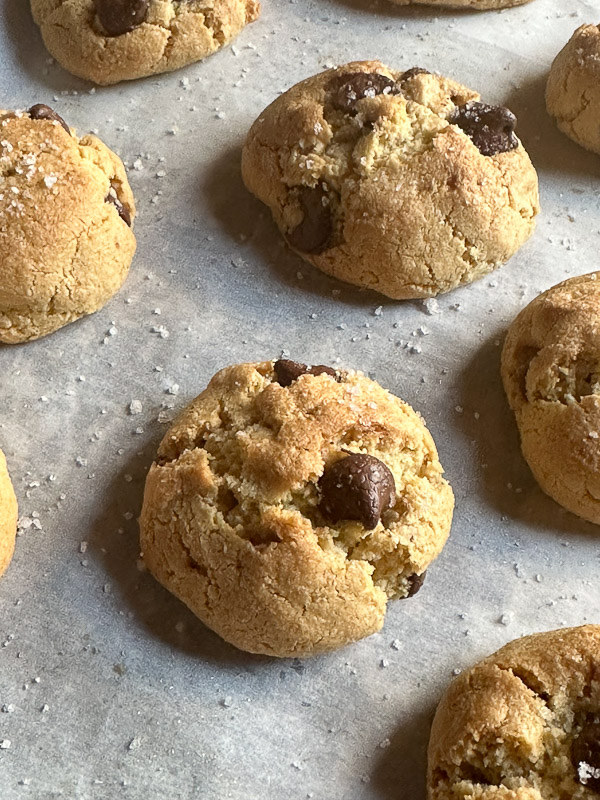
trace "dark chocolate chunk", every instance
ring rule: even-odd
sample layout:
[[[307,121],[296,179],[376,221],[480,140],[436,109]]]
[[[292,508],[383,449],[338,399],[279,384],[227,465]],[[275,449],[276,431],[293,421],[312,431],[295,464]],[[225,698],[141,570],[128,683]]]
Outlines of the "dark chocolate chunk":
[[[421,588],[425,580],[426,575],[426,571],[419,575],[415,573],[409,576],[408,579],[409,589],[406,597],[411,597],[415,595]]]
[[[576,778],[577,782],[600,794],[600,722],[592,718],[585,721],[581,730],[573,742],[571,748],[571,760],[576,772]]]
[[[299,198],[304,215],[303,219],[298,226],[288,233],[286,237],[290,246],[301,252],[315,254],[320,253],[327,249],[333,230],[333,221],[329,195],[320,183],[316,188],[300,187]]]
[[[70,136],[71,133],[69,127],[62,117],[50,107],[44,104],[36,104],[31,107],[28,112],[31,119],[36,120],[46,120],[59,123]]]
[[[111,36],[118,36],[133,30],[145,21],[150,0],[95,0],[95,9],[103,29]]]
[[[428,70],[418,67],[413,67],[402,74],[400,78],[400,82],[404,82],[409,80],[414,77],[420,74],[432,74]]]
[[[274,370],[277,383],[284,387],[288,387],[303,374],[318,375],[323,374],[327,374],[333,377],[337,380],[338,376],[335,370],[330,367],[324,365],[308,366],[304,364],[290,360],[284,359],[280,359],[274,363]]]
[[[117,185],[115,182],[111,182],[111,187],[107,196],[106,195],[105,201],[113,204],[116,208],[120,217],[125,221],[128,226],[131,227],[131,216],[127,207],[123,205],[118,196],[116,189]]]
[[[510,151],[518,147],[518,140],[514,132],[516,127],[517,121],[515,116],[508,108],[471,101],[457,108],[448,120],[462,129],[470,138],[483,155],[488,156]]]
[[[368,531],[376,527],[383,511],[395,504],[395,482],[392,473],[382,461],[371,455],[352,453],[326,469],[319,482],[321,497],[319,507],[324,516],[335,523],[344,520],[359,520]]]
[[[334,107],[349,114],[354,111],[356,103],[360,100],[367,97],[374,97],[381,94],[397,94],[398,92],[395,82],[389,77],[376,73],[357,72],[338,75],[331,81],[328,88],[332,91],[332,103]]]

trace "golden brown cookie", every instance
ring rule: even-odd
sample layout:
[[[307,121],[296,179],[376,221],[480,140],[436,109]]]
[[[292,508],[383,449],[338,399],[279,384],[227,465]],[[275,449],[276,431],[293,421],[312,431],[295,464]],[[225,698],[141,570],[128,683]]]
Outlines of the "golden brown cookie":
[[[588,625],[528,636],[510,643],[460,676],[452,683],[438,708],[432,727],[428,756],[428,800],[565,800],[594,800],[600,792],[600,625]]]
[[[520,431],[523,454],[542,489],[555,500],[571,512],[600,525],[600,273],[592,273],[560,283],[533,300],[517,317],[509,329],[502,355],[502,375],[505,389]]]
[[[12,558],[14,550],[17,524],[17,502],[12,484],[9,476],[5,456],[0,449],[0,576],[5,572]]]
[[[402,74],[375,61],[350,63],[300,82],[272,103],[252,125],[243,151],[242,172],[246,187],[269,207],[289,245],[317,268],[346,281],[398,299],[432,296],[479,278],[510,258],[531,234],[538,209],[537,174],[514,132],[516,119],[508,109],[481,103],[478,94],[451,80],[415,67]]]
[[[595,25],[582,25],[575,32],[570,40],[553,62],[549,76],[546,91],[546,101],[548,112],[556,119],[559,129],[584,148],[600,154],[600,27]]]
[[[256,0],[31,0],[33,16],[40,27],[45,44],[54,58],[71,73],[103,85],[174,70],[205,58],[231,41],[245,25],[255,20],[259,14],[261,4]]]
[[[421,585],[425,570],[441,551],[450,530],[454,495],[444,479],[433,440],[420,417],[409,406],[361,374],[280,361],[231,366],[216,374],[205,391],[184,411],[164,438],[148,475],[140,523],[142,554],[151,572],[210,628],[242,650],[276,656],[306,656],[341,646],[378,631],[382,625],[388,599],[411,596]]]
[[[121,286],[127,275],[137,245],[131,227],[135,212],[134,201],[121,160],[93,135],[78,138],[59,115],[47,106],[39,104],[24,112],[0,112],[0,342],[16,343],[40,337],[102,307]]]

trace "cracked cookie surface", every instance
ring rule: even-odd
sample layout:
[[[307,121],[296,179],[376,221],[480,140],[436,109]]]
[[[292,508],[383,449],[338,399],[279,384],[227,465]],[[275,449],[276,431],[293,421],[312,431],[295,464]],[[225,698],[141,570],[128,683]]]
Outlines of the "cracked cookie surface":
[[[553,62],[546,87],[546,103],[549,114],[554,117],[560,130],[584,148],[600,154],[600,27],[595,25],[582,25],[575,32],[570,40]]]
[[[478,94],[451,80],[415,67],[402,74],[373,61],[352,63],[314,76],[296,85],[272,103],[253,124],[243,150],[242,172],[246,187],[271,209],[276,223],[294,251],[323,271],[355,285],[373,289],[396,299],[432,296],[479,278],[510,258],[531,234],[538,209],[537,174],[514,132],[515,118],[507,109],[480,103]]]
[[[12,558],[14,550],[17,525],[17,501],[8,471],[4,454],[0,449],[0,576],[5,572]]]
[[[136,246],[131,224],[135,211],[133,198],[121,160],[93,135],[78,137],[51,108],[37,104],[27,111],[15,112],[0,111],[0,260],[2,280],[0,287],[0,342],[17,343],[40,337],[102,307],[125,280]]]
[[[238,34],[244,26],[258,17],[260,8],[258,0],[31,0],[32,11],[49,52],[67,71],[101,85],[106,85],[177,69],[205,58],[224,46]]]
[[[532,301],[516,318],[509,328],[502,355],[502,378],[509,402],[515,414],[521,437],[523,454],[541,488],[569,511],[600,525],[600,273],[596,272],[568,280],[553,287]]]
[[[231,366],[217,373],[206,389],[180,416],[162,442],[147,479],[140,524],[142,556],[150,571],[207,625],[239,649],[276,656],[306,656],[345,645],[381,629],[388,599],[414,595],[428,566],[440,553],[450,530],[454,496],[443,476],[435,445],[421,418],[406,404],[358,372],[281,370],[282,361]]]
[[[589,625],[528,636],[512,642],[462,674],[452,683],[437,709],[431,732],[428,755],[428,800],[592,800],[598,797],[600,764],[600,626]]]

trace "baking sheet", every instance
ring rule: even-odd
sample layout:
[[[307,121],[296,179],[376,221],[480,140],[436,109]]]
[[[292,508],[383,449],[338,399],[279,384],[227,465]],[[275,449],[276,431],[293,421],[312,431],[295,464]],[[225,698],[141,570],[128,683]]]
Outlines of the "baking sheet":
[[[102,311],[36,343],[0,348],[0,435],[19,496],[21,525],[14,562],[0,583],[0,740],[0,796],[12,798],[136,798],[424,800],[425,751],[432,712],[453,673],[521,634],[600,619],[598,530],[561,510],[537,488],[519,453],[517,433],[499,379],[500,344],[507,325],[524,303],[561,279],[598,268],[600,160],[560,135],[544,112],[543,87],[550,62],[580,23],[597,21],[597,4],[583,0],[541,0],[504,12],[458,14],[355,0],[264,0],[263,16],[222,53],[176,73],[96,91],[50,61],[24,0],[3,0],[0,10],[0,106],[11,109],[46,101],[81,132],[92,129],[125,159],[138,203],[138,252],[125,287]],[[362,369],[424,413],[458,501],[451,538],[420,593],[410,601],[391,603],[383,632],[337,653],[300,662],[249,656],[225,644],[138,567],[137,525],[145,474],[169,420],[227,363],[278,357],[282,352],[307,363],[333,363]],[[324,277],[285,249],[265,209],[244,191],[239,174],[239,153],[247,128],[265,105],[291,84],[328,66],[359,58],[378,58],[401,70],[416,65],[445,73],[480,91],[487,102],[508,104],[519,115],[519,133],[539,170],[543,210],[534,238],[504,267],[478,283],[438,298],[438,314],[429,314],[421,302],[393,302]],[[134,399],[142,404],[141,414],[129,413]]]

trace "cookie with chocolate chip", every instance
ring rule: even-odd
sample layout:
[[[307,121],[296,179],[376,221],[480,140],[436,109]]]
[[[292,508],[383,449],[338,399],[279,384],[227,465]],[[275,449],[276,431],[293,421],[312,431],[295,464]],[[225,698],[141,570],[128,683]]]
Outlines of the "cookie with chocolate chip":
[[[591,522],[600,524],[600,271],[566,280],[537,297],[518,315],[509,328],[502,354],[502,376],[506,393],[520,431],[523,454],[541,488],[565,508]]]
[[[205,391],[184,411],[163,439],[147,479],[140,522],[142,555],[150,571],[207,625],[239,649],[276,656],[306,656],[345,645],[381,629],[388,600],[409,597],[419,589],[426,569],[441,551],[450,530],[454,496],[443,476],[435,445],[421,418],[406,404],[360,373],[281,360],[232,366],[216,374]]]
[[[131,227],[135,212],[134,201],[121,160],[95,136],[87,135],[79,138],[56,111],[44,104],[36,104],[26,111],[0,111],[0,335],[0,342],[17,343],[44,336],[73,321],[102,307],[119,288],[125,279],[135,251],[136,241]]]
[[[8,471],[4,453],[0,449],[0,576],[5,572],[12,558],[14,550],[17,525],[17,502]]]
[[[428,800],[457,800],[462,797],[484,800],[594,800],[600,792],[600,625],[586,625],[527,636],[510,643],[456,678],[439,704],[432,726],[428,755]]]
[[[546,88],[546,103],[549,114],[554,117],[560,130],[581,146],[600,155],[600,25],[587,24],[579,27],[566,45],[556,57],[550,71]]]
[[[175,70],[203,59],[229,43],[246,25],[258,17],[260,9],[259,0],[212,0],[206,3],[195,0],[70,0],[64,3],[53,0],[31,0],[32,13],[50,53],[69,72],[102,85],[106,85],[159,73]]]
[[[289,246],[303,258],[330,275],[397,299],[433,296],[479,278],[508,260],[531,235],[539,208],[537,175],[516,134],[516,118],[508,108],[483,103],[477,93],[455,82],[416,66],[401,73],[373,61],[353,63],[321,73],[296,85],[272,103],[253,124],[243,150],[242,171],[246,187],[269,207]]]

